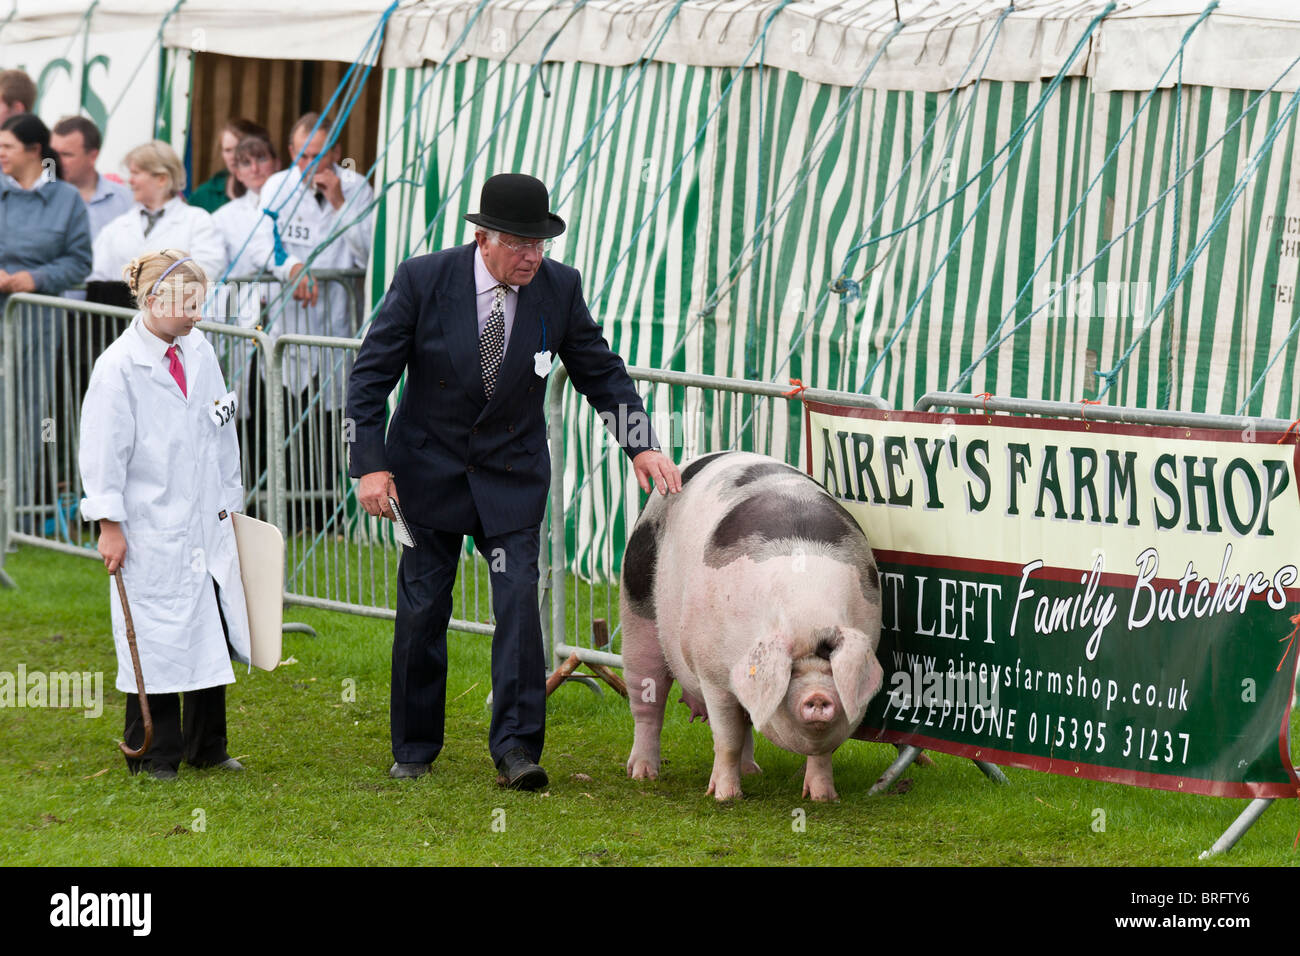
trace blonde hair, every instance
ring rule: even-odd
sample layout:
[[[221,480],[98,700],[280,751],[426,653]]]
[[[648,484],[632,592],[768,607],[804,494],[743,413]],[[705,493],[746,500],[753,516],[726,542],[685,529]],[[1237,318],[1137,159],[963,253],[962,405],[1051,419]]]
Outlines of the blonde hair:
[[[159,280],[172,265],[189,256],[186,252],[173,249],[145,253],[132,260],[123,268],[123,278],[139,308],[145,309],[147,297],[152,294]],[[167,276],[168,289],[176,278],[182,280],[183,286],[197,282],[206,292],[207,278],[203,268],[191,258],[171,271]]]
[[[175,196],[183,191],[186,185],[186,176],[182,162],[170,145],[160,140],[153,140],[133,148],[127,153],[124,160],[125,165],[129,167],[134,166],[150,174],[163,174],[169,178],[171,195]]]

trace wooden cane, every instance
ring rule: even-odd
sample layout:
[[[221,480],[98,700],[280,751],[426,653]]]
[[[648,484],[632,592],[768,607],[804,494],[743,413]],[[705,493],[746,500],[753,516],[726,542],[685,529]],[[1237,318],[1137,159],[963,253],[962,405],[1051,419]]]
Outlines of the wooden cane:
[[[144,740],[142,746],[137,750],[130,748],[125,741],[119,743],[120,750],[129,758],[138,758],[147,752],[151,744],[153,732],[153,726],[147,698],[133,624],[125,589],[119,568],[114,574],[125,622],[127,641],[133,664],[136,684],[144,727]]]

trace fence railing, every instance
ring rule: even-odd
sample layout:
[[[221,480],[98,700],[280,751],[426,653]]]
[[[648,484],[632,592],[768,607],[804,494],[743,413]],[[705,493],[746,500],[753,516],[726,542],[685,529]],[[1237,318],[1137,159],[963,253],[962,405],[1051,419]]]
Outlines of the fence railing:
[[[344,417],[347,382],[359,339],[260,330],[227,305],[225,322],[205,321],[198,326],[214,347],[229,387],[241,397],[238,424],[247,512],[277,524],[286,539],[285,603],[391,619],[395,616],[399,546],[390,522],[364,514],[346,468],[350,425]],[[97,558],[91,527],[79,518],[81,487],[77,456],[81,404],[94,360],[135,315],[130,310],[38,295],[11,295],[0,323],[3,387],[0,391],[0,584],[4,583],[3,558],[12,540]],[[556,663],[574,653],[587,662],[619,666],[618,578],[624,545],[645,500],[628,461],[604,422],[582,400],[558,363],[548,383],[548,436],[551,453],[551,485],[540,565],[539,597],[548,652]],[[801,398],[853,407],[890,408],[875,396],[811,389],[796,392],[773,383],[631,367],[657,436],[676,462],[721,449],[744,448],[800,465],[804,439]],[[915,410],[956,409],[1204,428],[1284,430],[1286,421],[935,392],[921,398]],[[453,597],[452,630],[489,635],[494,629],[487,565],[466,540]],[[607,643],[598,644],[592,623],[606,621]]]

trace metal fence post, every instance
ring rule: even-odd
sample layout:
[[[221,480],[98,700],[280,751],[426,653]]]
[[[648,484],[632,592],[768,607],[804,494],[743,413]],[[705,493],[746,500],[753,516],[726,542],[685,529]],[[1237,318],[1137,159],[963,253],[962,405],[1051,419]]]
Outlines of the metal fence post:
[[[564,485],[565,466],[563,406],[564,388],[569,376],[561,363],[552,373],[548,398],[548,439],[551,443],[550,463],[551,467],[549,522],[550,547],[549,562],[550,590],[550,619],[546,650],[552,661],[552,667],[559,667],[562,662],[556,648],[568,643],[565,631],[566,621],[566,569]]]
[[[282,364],[284,356],[284,343],[278,339],[271,347],[266,389],[269,413],[268,464],[268,484],[271,488],[271,512],[274,516],[274,522],[283,536],[288,537],[286,478],[281,459],[286,442],[285,433],[285,418],[282,383]]]
[[[0,319],[0,343],[3,353],[0,363],[0,373],[3,377],[3,399],[0,403],[0,408],[7,410],[4,415],[3,432],[0,436],[0,461],[3,465],[2,486],[0,490],[0,585],[10,588],[17,586],[3,569],[5,555],[9,549],[9,532],[13,519],[14,496],[13,491],[16,475],[14,460],[15,437],[13,433],[16,419],[14,412],[15,404],[13,327],[14,297],[11,296]]]

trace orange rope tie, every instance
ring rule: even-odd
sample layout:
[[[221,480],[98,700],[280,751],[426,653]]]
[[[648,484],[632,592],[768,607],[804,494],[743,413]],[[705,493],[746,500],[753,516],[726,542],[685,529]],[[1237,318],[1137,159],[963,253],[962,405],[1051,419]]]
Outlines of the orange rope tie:
[[[1086,406],[1091,405],[1099,405],[1103,403],[1099,400],[1089,400],[1085,399],[1080,401],[1081,407],[1081,418],[1084,422],[1087,430],[1090,430],[1090,424],[1086,417]]]
[[[984,412],[986,416],[986,422],[990,424],[992,420],[987,407],[988,401],[994,397],[992,393],[987,391],[974,396],[983,399],[984,407]]]
[[[1276,444],[1283,444],[1300,423],[1300,417],[1290,424],[1283,436],[1277,440]],[[1296,436],[1300,439],[1300,433]]]
[[[1294,627],[1290,634],[1285,637],[1279,639],[1279,642],[1284,641],[1289,642],[1281,660],[1276,670],[1280,672],[1281,668],[1290,652],[1297,636],[1300,632],[1300,614],[1296,614],[1290,619]]]
[[[798,378],[790,378],[789,381],[795,387],[781,394],[785,397],[793,399],[801,395],[807,388]]]

